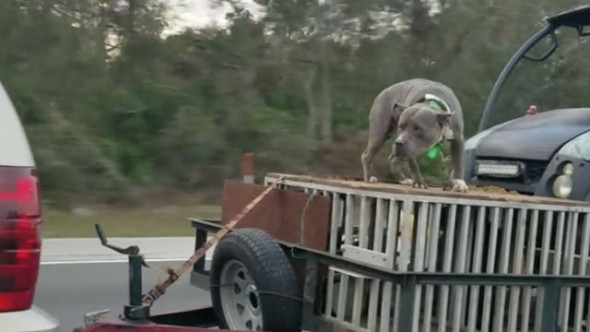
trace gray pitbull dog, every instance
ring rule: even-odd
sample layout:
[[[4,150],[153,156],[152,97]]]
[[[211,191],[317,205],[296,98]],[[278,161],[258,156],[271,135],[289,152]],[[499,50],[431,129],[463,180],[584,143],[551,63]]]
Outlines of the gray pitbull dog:
[[[437,147],[444,141],[450,141],[452,168],[449,185],[444,189],[461,192],[467,192],[468,188],[463,177],[463,149],[464,145],[462,108],[458,99],[452,90],[442,83],[420,78],[416,78],[397,83],[386,88],[375,98],[369,114],[369,137],[367,146],[361,156],[364,181],[377,182],[376,178],[370,176],[374,156],[381,148],[391,133],[397,134],[390,154],[388,158],[393,172],[402,177],[400,183],[423,188],[427,188],[417,164],[416,158]],[[412,179],[399,167],[403,163],[407,163],[411,172]]]

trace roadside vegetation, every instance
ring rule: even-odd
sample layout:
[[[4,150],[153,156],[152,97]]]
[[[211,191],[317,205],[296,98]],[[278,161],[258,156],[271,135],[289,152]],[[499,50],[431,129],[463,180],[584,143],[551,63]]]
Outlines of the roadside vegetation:
[[[43,237],[48,238],[89,237],[95,237],[94,224],[100,223],[107,234],[112,237],[156,237],[179,236],[194,236],[194,230],[187,219],[189,217],[197,217],[205,219],[218,219],[220,215],[220,207],[213,205],[200,205],[196,206],[184,205],[174,205],[154,207],[116,208],[103,205],[95,205],[87,208],[77,208],[71,211],[50,208],[46,210],[43,228]]]
[[[93,230],[85,226],[96,220],[120,229],[119,234],[135,234],[138,227],[148,235],[174,234],[191,231],[182,219],[218,203],[224,179],[238,177],[238,159],[243,152],[255,152],[257,177],[269,171],[334,174],[360,176],[360,154],[365,145],[368,109],[377,92],[395,82],[417,76],[443,81],[455,90],[463,105],[467,137],[475,132],[487,95],[507,59],[528,36],[535,31],[544,16],[587,3],[583,1],[515,0],[478,1],[436,0],[328,0],[324,1],[254,0],[256,11],[237,0],[218,0],[214,3],[229,6],[228,25],[172,32],[174,18],[182,9],[171,10],[165,0],[0,0],[0,77],[24,122],[37,160],[47,215],[45,236],[87,236]],[[498,122],[524,113],[531,103],[541,110],[568,105],[590,105],[587,95],[590,67],[586,62],[588,47],[573,48],[565,46],[546,64],[526,63],[506,85],[494,121]],[[445,162],[432,162],[423,168],[433,178],[441,177]],[[175,195],[199,198],[198,203],[184,204],[170,202]],[[385,175],[386,145],[378,159],[377,170]],[[147,193],[162,192],[161,198],[144,202]],[[573,36],[559,37],[567,43],[584,43]],[[88,217],[84,209],[95,211]]]

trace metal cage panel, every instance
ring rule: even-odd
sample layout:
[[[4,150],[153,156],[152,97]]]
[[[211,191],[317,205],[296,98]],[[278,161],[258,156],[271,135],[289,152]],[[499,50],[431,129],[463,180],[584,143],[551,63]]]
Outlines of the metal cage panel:
[[[565,205],[514,201],[502,202],[466,196],[458,198],[397,193],[344,186],[338,180],[331,184],[324,181],[318,182],[286,178],[281,180],[281,188],[328,196],[332,199],[329,253],[395,271],[540,275],[588,275],[588,256],[590,252],[590,205]],[[419,285],[415,288],[412,331],[541,331],[543,290],[535,286],[477,285]],[[396,331],[403,305],[401,286],[331,266],[328,275],[324,314],[325,318],[339,321],[352,331]],[[569,287],[560,292],[558,320],[559,330],[581,332],[583,327],[590,328],[590,291],[584,287]],[[264,180],[267,185],[276,182],[277,178],[270,176]]]

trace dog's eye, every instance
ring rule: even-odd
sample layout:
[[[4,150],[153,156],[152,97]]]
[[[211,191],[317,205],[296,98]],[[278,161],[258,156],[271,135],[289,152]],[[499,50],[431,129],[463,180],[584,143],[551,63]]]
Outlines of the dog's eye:
[[[415,132],[419,132],[423,129],[422,128],[416,125],[413,125],[412,128]]]

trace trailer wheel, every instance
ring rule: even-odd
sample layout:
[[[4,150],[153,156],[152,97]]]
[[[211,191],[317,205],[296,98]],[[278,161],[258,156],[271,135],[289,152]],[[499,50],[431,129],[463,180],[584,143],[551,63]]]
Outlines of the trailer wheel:
[[[288,332],[301,332],[301,318],[302,306],[300,290],[292,267],[285,254],[275,240],[264,231],[257,229],[240,229],[230,233],[220,240],[216,247],[212,258],[210,280],[212,304],[221,328],[251,331]]]

